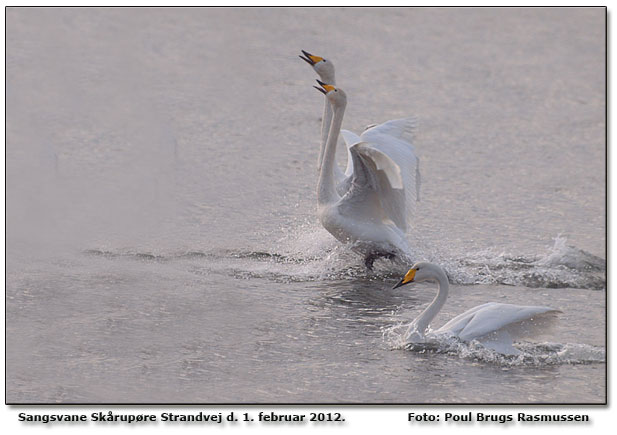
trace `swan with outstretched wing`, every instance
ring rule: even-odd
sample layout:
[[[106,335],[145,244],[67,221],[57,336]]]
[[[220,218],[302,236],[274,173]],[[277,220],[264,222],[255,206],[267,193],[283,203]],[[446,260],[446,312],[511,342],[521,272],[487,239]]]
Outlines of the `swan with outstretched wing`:
[[[404,179],[400,166],[383,150],[371,143],[359,142],[349,147],[349,151],[353,169],[348,190],[341,195],[337,189],[334,171],[337,140],[342,124],[347,98],[343,90],[317,80],[321,87],[314,87],[324,93],[332,106],[333,116],[324,150],[317,191],[318,203],[318,214],[323,227],[342,243],[351,243],[353,249],[363,254],[365,258],[365,264],[370,270],[375,259],[380,257],[393,258],[397,256],[405,257],[410,250],[405,235],[406,221]]]
[[[444,305],[448,297],[449,285],[447,276],[441,267],[431,263],[419,262],[414,265],[394,287],[395,288],[414,282],[430,280],[438,282],[438,293],[429,306],[409,325],[406,335],[406,341],[411,344],[418,343],[424,343],[431,335],[444,334],[457,337],[466,342],[477,340],[486,347],[507,355],[516,355],[521,352],[513,346],[513,340],[534,335],[544,331],[561,311],[545,306],[523,306],[492,302],[477,306],[455,317],[440,328],[434,331],[429,330],[429,325]]]
[[[342,198],[346,197],[354,205],[355,221],[365,222],[361,232],[357,225],[352,232],[342,220],[321,221],[325,228],[339,240],[353,243],[355,249],[365,254],[365,263],[370,270],[375,259],[381,257],[393,258],[402,253],[409,254],[405,234],[411,227],[416,202],[420,199],[420,178],[419,159],[412,144],[415,123],[415,119],[400,119],[370,126],[359,136],[347,130],[333,130],[334,105],[326,95],[321,132],[321,144],[318,162],[320,177],[331,181],[337,194]],[[332,62],[302,50],[302,59],[311,65],[321,78],[320,85],[332,86],[336,92],[334,66]],[[336,146],[339,133],[342,135],[347,146],[347,167],[344,174],[336,163]],[[334,142],[330,162],[325,166],[327,145],[331,137]],[[370,195],[357,186],[370,186]],[[390,230],[385,238],[383,224]],[[390,177],[385,176],[384,168],[389,168]],[[380,229],[372,231],[368,222]],[[395,171],[397,181],[393,184]]]

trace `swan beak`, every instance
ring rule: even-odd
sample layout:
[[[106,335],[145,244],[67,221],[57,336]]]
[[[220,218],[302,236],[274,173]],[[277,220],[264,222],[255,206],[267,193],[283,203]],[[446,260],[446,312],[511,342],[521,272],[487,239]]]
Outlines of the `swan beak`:
[[[411,268],[407,273],[393,288],[394,289],[414,281],[414,277],[415,279],[416,269]]]
[[[335,90],[335,87],[331,85],[325,83],[317,79],[318,84],[322,87],[324,91],[321,91],[325,94],[326,94],[331,91]],[[318,89],[320,88],[315,87]]]
[[[301,54],[299,57],[308,63],[312,66],[313,66],[317,63],[323,60],[321,57],[312,55],[304,50],[301,50],[304,55],[304,58]]]
[[[316,89],[325,95],[327,94],[327,92],[321,88],[316,86],[312,86]]]

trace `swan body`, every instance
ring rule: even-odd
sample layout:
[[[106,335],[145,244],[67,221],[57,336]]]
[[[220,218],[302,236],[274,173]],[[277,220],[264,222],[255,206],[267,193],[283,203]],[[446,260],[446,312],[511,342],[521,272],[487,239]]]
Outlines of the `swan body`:
[[[435,334],[445,334],[457,337],[464,341],[477,340],[486,347],[507,355],[515,355],[521,352],[512,345],[514,339],[538,333],[549,324],[560,311],[546,306],[525,306],[491,302],[474,307],[455,317],[440,328],[430,333]],[[438,294],[428,307],[410,324],[406,336],[407,343],[424,343],[429,333],[429,325],[446,302],[449,289],[448,279],[442,268],[430,263],[421,262],[414,265],[394,288],[413,282],[429,280],[437,281],[439,287]]]
[[[365,255],[365,263],[368,268],[372,268],[372,262],[381,255],[390,258],[397,256],[404,256],[409,250],[404,231],[404,190],[403,177],[399,165],[384,152],[370,143],[358,142],[349,147],[349,151],[353,168],[349,189],[341,195],[336,186],[336,180],[333,168],[335,164],[335,150],[342,123],[347,99],[344,91],[319,81],[322,88],[317,88],[325,94],[333,109],[333,115],[327,141],[325,145],[317,192],[319,219],[326,230],[343,243],[351,243],[353,249]]]

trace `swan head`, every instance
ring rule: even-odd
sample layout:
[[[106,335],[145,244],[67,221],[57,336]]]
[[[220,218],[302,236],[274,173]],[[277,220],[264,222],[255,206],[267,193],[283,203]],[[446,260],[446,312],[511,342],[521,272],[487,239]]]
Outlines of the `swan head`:
[[[323,93],[333,106],[342,106],[346,105],[347,98],[345,92],[341,89],[329,84],[323,82],[319,80],[317,81],[321,87],[313,86],[318,90]]]
[[[313,55],[309,53],[302,49],[304,56],[300,55],[299,57],[311,65],[320,77],[321,80],[327,83],[334,83],[335,75],[334,65],[331,61],[326,59],[319,56]]]
[[[446,277],[447,281],[447,276],[440,266],[426,262],[418,262],[413,265],[405,275],[393,288],[394,289],[412,282],[420,282],[430,280],[436,281],[440,278]]]

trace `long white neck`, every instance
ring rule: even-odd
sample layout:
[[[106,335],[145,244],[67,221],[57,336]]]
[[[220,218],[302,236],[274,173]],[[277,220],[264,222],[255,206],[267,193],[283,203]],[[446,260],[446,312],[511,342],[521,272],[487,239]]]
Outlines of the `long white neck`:
[[[325,103],[324,108],[322,119],[321,132],[321,140],[319,156],[318,161],[318,171],[321,171],[326,143],[328,138],[329,129],[331,124],[332,116],[333,112],[332,111],[331,106],[327,98],[324,98]]]
[[[330,104],[327,97],[324,96],[324,108],[322,117],[321,134],[321,139],[319,156],[318,163],[318,171],[321,171],[324,155],[325,148],[331,123],[333,112]],[[335,86],[336,84],[333,76],[329,82],[327,78],[321,77],[321,80],[325,83]]]
[[[448,279],[444,272],[440,269],[437,269],[434,276],[438,283],[438,293],[431,303],[412,323],[415,330],[423,336],[424,336],[429,325],[444,305],[448,297],[449,287]]]
[[[336,191],[334,173],[337,140],[342,124],[346,103],[343,103],[333,108],[333,117],[330,126],[328,138],[324,147],[324,154],[318,184],[318,189],[317,196],[319,205],[328,204],[338,200],[340,197]]]

